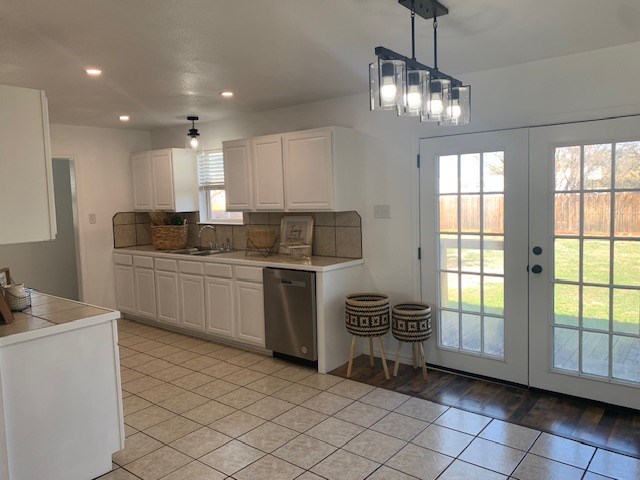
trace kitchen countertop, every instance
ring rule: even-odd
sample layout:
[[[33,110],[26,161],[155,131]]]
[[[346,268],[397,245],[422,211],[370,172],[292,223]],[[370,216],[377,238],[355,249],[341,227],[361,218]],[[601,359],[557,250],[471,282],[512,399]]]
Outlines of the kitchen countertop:
[[[114,253],[118,253],[159,256],[188,261],[201,261],[213,263],[222,263],[263,267],[277,267],[289,269],[321,272],[335,270],[363,264],[365,259],[356,259],[336,257],[313,256],[305,260],[292,260],[289,255],[278,254],[267,257],[262,256],[259,252],[250,252],[246,255],[244,250],[240,251],[234,251],[206,256],[202,256],[182,254],[173,254],[157,250],[151,245],[119,248],[114,249]]]
[[[6,344],[9,337],[21,337],[25,334],[36,332],[44,334],[55,333],[53,327],[58,327],[94,317],[99,317],[103,320],[105,315],[110,319],[119,317],[119,312],[94,306],[79,302],[37,292],[31,290],[31,298],[32,306],[22,312],[13,312],[15,320],[10,324],[0,323],[0,345]],[[33,334],[27,336],[33,339]]]

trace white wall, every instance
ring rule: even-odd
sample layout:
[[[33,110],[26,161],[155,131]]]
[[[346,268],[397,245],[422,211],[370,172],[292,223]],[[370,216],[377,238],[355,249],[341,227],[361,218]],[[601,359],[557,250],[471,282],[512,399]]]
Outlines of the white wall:
[[[449,128],[421,124],[412,118],[397,118],[392,112],[369,112],[368,95],[361,94],[282,109],[233,117],[215,122],[198,124],[206,148],[221,148],[221,141],[332,125],[353,127],[366,135],[364,184],[366,193],[366,210],[362,212],[364,257],[375,289],[392,294],[392,302],[419,297],[417,266],[417,197],[415,157],[419,138],[539,124],[601,118],[605,116],[640,113],[640,63],[636,61],[640,54],[640,42],[628,45],[493,70],[478,72],[461,76],[464,81],[472,84],[473,124],[467,127]],[[152,148],[161,148],[184,145],[187,124],[181,127],[153,131],[151,135]],[[391,219],[373,219],[373,204],[391,204]]]
[[[81,264],[82,300],[92,304],[115,308],[115,283],[112,260],[113,241],[112,228],[112,217],[117,212],[131,210],[133,203],[130,160],[130,152],[149,150],[150,144],[150,136],[148,132],[62,125],[54,124],[51,128],[52,157],[73,157],[76,162],[78,197],[79,235],[79,247]],[[89,213],[96,213],[96,224],[89,224]]]

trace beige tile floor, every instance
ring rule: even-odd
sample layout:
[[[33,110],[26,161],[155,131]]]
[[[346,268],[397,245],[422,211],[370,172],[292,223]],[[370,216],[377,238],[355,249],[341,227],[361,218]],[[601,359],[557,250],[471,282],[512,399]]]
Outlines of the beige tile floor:
[[[510,479],[527,480],[560,479],[565,480],[640,479],[640,460],[584,445],[577,442],[409,396],[328,375],[279,360],[121,319],[119,325],[126,439],[125,449],[113,455],[113,470],[100,480],[318,480],[418,480],[491,480]]]

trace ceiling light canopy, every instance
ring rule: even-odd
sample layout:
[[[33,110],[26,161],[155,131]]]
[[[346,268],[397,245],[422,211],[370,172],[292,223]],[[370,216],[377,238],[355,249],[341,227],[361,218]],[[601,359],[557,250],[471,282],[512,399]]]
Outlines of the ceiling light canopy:
[[[461,81],[438,70],[437,41],[438,16],[448,14],[448,9],[436,0],[399,0],[400,4],[411,10],[412,57],[409,58],[383,47],[376,47],[375,52],[378,61],[369,65],[370,87],[370,110],[395,110],[399,116],[417,116],[424,122],[436,122],[443,125],[461,125],[470,123],[470,103],[471,91],[469,85],[464,85]],[[433,18],[434,40],[434,66],[430,67],[417,61],[415,55],[415,17],[416,13],[426,19]]]
[[[188,132],[186,142],[186,149],[195,152],[201,150],[201,145],[202,141],[200,137],[200,133],[198,131],[195,127],[195,121],[199,120],[199,116],[188,116],[187,120],[192,122],[192,125]]]
[[[87,74],[88,75],[94,77],[100,76],[102,74],[102,70],[98,68],[92,67],[88,67],[90,68],[86,68],[85,71]]]

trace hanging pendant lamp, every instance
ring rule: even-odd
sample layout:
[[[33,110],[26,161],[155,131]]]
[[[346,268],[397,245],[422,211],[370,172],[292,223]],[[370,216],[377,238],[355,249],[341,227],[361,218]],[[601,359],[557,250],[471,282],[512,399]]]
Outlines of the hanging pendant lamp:
[[[195,129],[195,121],[199,120],[199,116],[188,116],[187,120],[192,122],[192,125],[188,132],[186,140],[186,149],[196,153],[202,149],[202,141],[201,136],[196,127]]]

